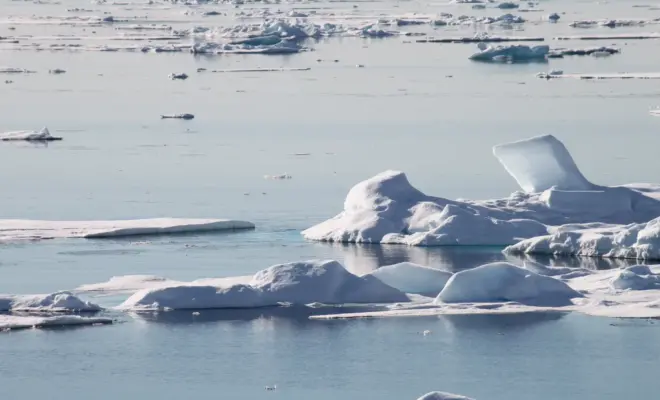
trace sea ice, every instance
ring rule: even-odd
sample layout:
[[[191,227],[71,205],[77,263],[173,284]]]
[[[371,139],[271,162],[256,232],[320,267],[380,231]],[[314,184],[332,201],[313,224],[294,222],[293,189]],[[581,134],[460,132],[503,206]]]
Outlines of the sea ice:
[[[522,45],[486,46],[484,45],[479,47],[481,51],[470,56],[470,59],[474,61],[483,61],[492,62],[497,61],[520,62],[540,60],[544,60],[548,54],[550,49],[548,45],[534,46],[533,47]]]
[[[636,187],[607,187],[591,184],[581,173],[563,144],[552,136],[540,136],[534,138],[494,147],[494,153],[508,171],[526,192],[516,192],[506,199],[479,201],[460,200],[456,201],[426,195],[413,187],[403,172],[387,171],[357,184],[349,192],[344,203],[344,210],[337,216],[301,232],[306,239],[331,242],[386,243],[423,246],[460,245],[500,245],[513,244],[523,239],[573,230],[601,228],[614,224],[642,223],[660,215],[660,202],[653,194],[655,189],[640,190]]]
[[[42,316],[10,315],[4,315],[0,314],[0,331],[19,329],[42,328],[51,328],[69,326],[98,325],[105,325],[113,323],[113,319],[101,317],[85,317],[74,315]]]
[[[312,303],[335,304],[360,303],[392,303],[409,301],[408,297],[402,292],[383,283],[374,277],[370,276],[359,277],[350,273],[340,264],[335,261],[308,261],[274,265],[256,273],[248,284],[240,283],[222,287],[190,283],[160,288],[145,289],[138,291],[117,308],[125,310],[210,309],[217,308],[251,308],[291,304],[302,305]]]
[[[194,114],[184,113],[182,114],[169,114],[161,115],[161,119],[178,119],[189,120],[194,119]]]
[[[102,310],[99,306],[90,302],[82,300],[69,292],[58,292],[50,294],[30,295],[0,295],[0,312],[14,311],[33,312],[94,312]]]
[[[571,299],[583,296],[563,282],[554,278],[541,275],[505,262],[498,262],[458,272],[451,277],[444,288],[436,298],[435,303],[450,303],[513,302],[536,306],[564,306],[572,304]]]
[[[0,241],[7,240],[62,238],[72,237],[81,238],[101,238],[134,236],[227,231],[247,229],[254,229],[254,224],[246,221],[219,219],[188,219],[166,218],[107,221],[53,221],[0,219]]]
[[[368,274],[378,279],[384,283],[401,291],[406,293],[417,294],[429,297],[436,297],[442,290],[449,279],[453,274],[447,271],[431,268],[408,262],[384,266]]]
[[[464,396],[445,392],[434,391],[426,394],[416,400],[475,400]]]
[[[31,141],[35,142],[48,141],[59,141],[63,138],[52,136],[47,128],[45,127],[38,131],[14,131],[10,132],[0,133],[0,141]]]

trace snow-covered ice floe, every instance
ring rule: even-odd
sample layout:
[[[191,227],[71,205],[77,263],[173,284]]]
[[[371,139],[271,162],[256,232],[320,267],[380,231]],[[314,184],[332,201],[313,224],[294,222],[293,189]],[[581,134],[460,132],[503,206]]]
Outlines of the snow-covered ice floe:
[[[514,45],[488,46],[481,43],[479,45],[480,51],[470,56],[470,59],[474,61],[495,62],[523,62],[545,60],[550,50],[549,46],[545,45],[538,46]]]
[[[8,331],[21,329],[42,328],[57,328],[79,326],[108,325],[113,323],[112,318],[98,317],[85,317],[77,315],[36,316],[32,315],[10,315],[0,314],[0,331]]]
[[[149,311],[154,310],[243,308],[277,306],[284,304],[303,305],[313,303],[332,304],[385,303],[406,302],[410,300],[406,294],[369,275],[361,277],[352,274],[336,261],[305,261],[274,265],[255,274],[249,282],[218,286],[210,281],[205,285],[201,282],[170,285],[165,287],[144,289],[135,293],[117,308],[123,310]]]
[[[32,295],[4,295],[0,294],[0,312],[18,311],[25,312],[38,312],[42,313],[47,312],[53,313],[70,312],[96,312],[101,310],[101,307],[93,303],[82,300],[69,292],[57,292],[52,294]]]
[[[585,80],[627,80],[634,79],[649,80],[660,79],[660,72],[640,73],[607,73],[585,74],[568,74],[570,73],[554,74],[540,72],[536,76],[543,79],[550,79],[569,78]]]
[[[30,239],[28,240],[59,238],[106,238],[136,236],[211,232],[254,229],[254,224],[246,221],[222,219],[188,219],[166,218],[107,221],[51,221],[29,220],[12,220],[8,219],[0,220],[0,241]]]
[[[310,240],[334,242],[400,244],[419,246],[466,245],[513,245],[525,239],[558,235],[567,235],[569,231],[630,229],[629,224],[643,224],[660,215],[659,185],[633,185],[614,187],[599,186],[588,181],[582,174],[564,145],[553,136],[548,135],[497,146],[493,149],[494,154],[523,190],[503,199],[482,201],[456,200],[428,196],[412,186],[403,172],[387,171],[357,184],[349,192],[344,203],[344,210],[335,217],[303,231],[301,235]]]
[[[0,141],[29,141],[36,142],[55,141],[59,141],[63,138],[52,136],[47,128],[45,127],[38,131],[15,131],[0,133]]]
[[[578,49],[566,48],[562,48],[552,49],[550,53],[548,54],[548,58],[557,58],[567,56],[584,56],[589,55],[597,57],[608,56],[614,54],[620,53],[620,49],[612,47],[603,46],[601,47],[595,47]]]
[[[555,40],[635,40],[656,39],[660,38],[660,33],[639,33],[637,34],[606,34],[584,35],[577,35],[561,36],[555,37]]]
[[[459,395],[445,392],[435,391],[426,394],[418,398],[417,400],[474,400],[474,399]]]
[[[658,24],[660,21],[660,19],[642,20],[644,19],[603,19],[599,20],[578,20],[573,22],[568,25],[575,28],[581,28],[604,27],[610,28],[621,27],[631,27],[642,26],[652,24]]]

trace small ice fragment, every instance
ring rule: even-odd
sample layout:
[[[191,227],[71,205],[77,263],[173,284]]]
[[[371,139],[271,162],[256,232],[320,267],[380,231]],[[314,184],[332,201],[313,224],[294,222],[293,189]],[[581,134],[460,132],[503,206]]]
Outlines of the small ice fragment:
[[[431,331],[429,330],[424,330],[423,332],[423,336],[426,336],[431,334]]]
[[[416,400],[475,400],[470,398],[463,396],[445,392],[434,391],[436,392],[431,392],[426,394]]]
[[[268,391],[272,391],[277,389],[277,385],[272,385],[274,386],[267,386],[264,388]]]
[[[516,9],[520,6],[518,4],[511,2],[503,2],[496,6],[497,8],[502,9]]]
[[[172,80],[186,80],[188,77],[188,75],[184,73],[170,73],[168,77]]]
[[[273,180],[283,180],[292,179],[292,176],[285,173],[284,174],[276,175],[266,175],[265,174],[264,179]]]
[[[560,18],[560,17],[557,13],[553,13],[549,15],[548,18],[550,21],[555,22],[559,20]]]
[[[364,65],[362,64],[357,64],[356,67],[359,68],[364,68]]]
[[[200,312],[193,312],[192,315],[195,316],[199,316],[200,314]]]
[[[178,119],[189,120],[194,119],[194,114],[185,113],[183,114],[171,114],[161,115],[161,119]]]
[[[57,69],[53,69],[49,70],[49,73],[52,74],[61,74],[66,73],[66,71],[62,69],[56,68]]]

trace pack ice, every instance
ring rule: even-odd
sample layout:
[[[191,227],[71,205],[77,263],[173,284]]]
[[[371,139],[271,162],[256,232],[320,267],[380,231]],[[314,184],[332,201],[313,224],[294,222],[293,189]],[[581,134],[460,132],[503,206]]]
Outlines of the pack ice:
[[[304,305],[311,303],[336,304],[365,303],[390,303],[410,301],[403,292],[389,286],[372,276],[359,277],[348,272],[342,265],[334,260],[297,262],[275,265],[256,273],[248,283],[241,283],[220,286],[189,283],[144,289],[136,292],[117,308],[124,310],[162,310],[195,309],[250,308],[273,306],[284,304]]]
[[[254,229],[254,224],[246,221],[223,219],[192,219],[170,218],[155,218],[153,219],[121,220],[113,221],[51,221],[29,220],[0,220],[0,241],[15,240],[31,240],[53,238],[104,238],[134,236],[192,233]]]
[[[418,246],[469,245],[514,245],[508,251],[595,255],[656,258],[660,252],[660,220],[652,220],[660,215],[659,185],[632,185],[609,187],[593,184],[583,176],[565,146],[553,136],[546,135],[493,147],[494,154],[523,190],[503,199],[478,201],[463,200],[457,201],[439,197],[428,196],[412,186],[403,172],[386,171],[355,185],[349,192],[344,203],[344,210],[336,216],[302,232],[305,239],[332,242],[404,244]],[[598,241],[589,240],[600,234]]]

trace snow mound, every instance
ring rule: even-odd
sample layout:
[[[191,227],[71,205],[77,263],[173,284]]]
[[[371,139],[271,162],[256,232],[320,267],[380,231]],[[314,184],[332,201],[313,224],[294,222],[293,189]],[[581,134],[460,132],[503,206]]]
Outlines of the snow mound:
[[[480,46],[481,51],[470,56],[470,59],[474,61],[497,62],[520,62],[540,60],[545,60],[550,50],[549,46],[545,45],[535,46],[532,47],[524,45],[503,45],[499,46]]]
[[[549,134],[511,143],[498,145],[493,148],[493,153],[508,172],[526,192],[535,193],[544,191],[551,188],[567,190],[589,190],[594,186],[582,175],[570,154],[562,142]]]
[[[102,307],[90,302],[84,301],[68,292],[58,292],[50,294],[30,295],[0,295],[0,312],[16,311],[37,312],[93,312],[100,311]]]
[[[473,269],[458,272],[448,281],[445,287],[436,298],[435,303],[451,303],[516,302],[529,305],[540,306],[563,306],[572,304],[571,299],[583,296],[563,282],[554,278],[540,275],[506,262],[498,262],[484,265]]]
[[[435,391],[425,394],[416,400],[475,400],[470,398],[460,395],[444,392]]]
[[[47,317],[41,316],[0,315],[0,331],[19,329],[42,328],[52,328],[70,326],[99,325],[105,325],[113,323],[113,319],[100,317],[83,317],[74,315],[58,316],[51,316]]]
[[[632,186],[608,187],[594,185],[585,178],[562,143],[553,136],[540,136],[526,140],[495,146],[493,153],[526,193],[516,192],[504,199],[477,201],[464,200],[456,201],[426,195],[411,185],[404,172],[386,171],[359,183],[350,190],[344,202],[344,210],[333,218],[305,230],[301,233],[308,240],[336,242],[404,244],[414,246],[475,245],[512,245],[523,239],[546,236],[565,231],[593,228],[589,223],[600,221],[600,227],[610,224],[642,223],[660,215],[660,202],[657,195],[657,188]]]
[[[166,218],[107,221],[50,221],[28,220],[0,220],[0,240],[40,239],[49,238],[104,238],[134,236],[209,232],[248,229],[254,229],[254,224],[244,221],[221,219],[188,219]]]
[[[374,277],[359,277],[352,274],[336,261],[308,261],[275,265],[256,273],[248,284],[239,283],[223,287],[191,283],[165,287],[139,290],[117,308],[127,310],[207,309],[232,308],[253,308],[279,305],[284,303],[302,305],[310,303],[338,304],[355,303],[381,303],[404,302],[410,300],[404,293],[383,283]]]
[[[616,290],[645,290],[660,289],[660,274],[653,273],[649,267],[644,265],[637,265],[626,268],[622,271],[610,281],[611,287]]]
[[[433,297],[437,296],[444,287],[446,283],[453,274],[449,272],[408,262],[384,266],[368,274],[378,279],[387,285],[406,293],[418,294],[424,296]]]
[[[58,141],[62,139],[61,137],[55,137],[50,134],[49,129],[45,127],[38,131],[14,131],[10,132],[0,133],[0,140],[3,141]]]
[[[564,227],[553,234],[526,239],[504,249],[504,253],[515,254],[548,254],[566,256],[578,256],[651,260],[660,260],[660,217],[646,223],[621,226],[583,227],[578,226],[574,228]]]

